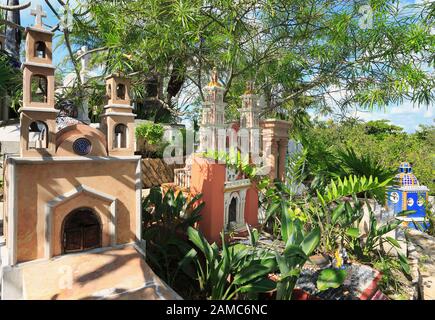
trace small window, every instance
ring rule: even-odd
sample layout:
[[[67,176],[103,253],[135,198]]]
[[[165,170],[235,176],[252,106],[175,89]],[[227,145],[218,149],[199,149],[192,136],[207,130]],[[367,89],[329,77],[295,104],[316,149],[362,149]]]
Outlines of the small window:
[[[113,144],[114,148],[127,148],[127,133],[128,129],[126,125],[122,124],[117,124],[114,131],[114,142]]]
[[[48,128],[46,124],[44,122],[40,121],[35,121],[30,124],[29,129],[28,144],[29,142],[28,149],[43,149],[48,148]]]
[[[125,100],[126,93],[126,89],[124,84],[118,84],[117,87],[116,91],[117,95],[117,99],[120,100]]]
[[[47,101],[47,92],[48,84],[47,79],[45,76],[41,75],[33,75],[31,78],[31,102],[39,102],[46,103]]]
[[[75,140],[73,144],[73,149],[76,154],[81,155],[86,155],[90,153],[92,148],[92,144],[91,143],[88,139],[84,138],[78,138],[80,139]]]
[[[46,46],[44,42],[40,41],[39,41],[35,43],[35,52],[34,56],[38,58],[45,58],[46,56]]]

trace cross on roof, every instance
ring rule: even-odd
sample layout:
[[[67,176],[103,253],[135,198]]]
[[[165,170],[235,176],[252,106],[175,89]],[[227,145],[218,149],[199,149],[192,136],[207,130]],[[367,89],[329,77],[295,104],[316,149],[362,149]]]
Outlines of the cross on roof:
[[[77,52],[77,54],[81,61],[82,67],[82,71],[86,71],[88,69],[88,65],[90,58],[89,53],[88,55],[88,50],[87,46],[82,46]]]
[[[41,5],[37,5],[35,9],[32,9],[30,14],[33,16],[35,16],[35,26],[39,26],[42,27],[42,18],[47,16],[46,12],[44,12]]]

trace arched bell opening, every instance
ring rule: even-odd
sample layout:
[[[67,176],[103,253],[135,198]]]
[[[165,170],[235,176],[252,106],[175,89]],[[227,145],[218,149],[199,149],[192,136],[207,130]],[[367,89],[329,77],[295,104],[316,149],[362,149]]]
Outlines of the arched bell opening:
[[[113,147],[116,148],[127,148],[127,139],[128,129],[126,125],[122,124],[117,124],[115,127],[114,132],[114,136]]]
[[[45,122],[39,121],[34,121],[30,124],[28,132],[28,149],[44,149],[48,148],[48,127]]]
[[[46,103],[47,101],[48,84],[47,77],[43,75],[33,75],[31,78],[31,102],[35,102]]]
[[[46,51],[47,49],[45,43],[41,41],[38,41],[35,43],[35,47],[34,56],[38,58],[42,58],[45,59],[46,57]]]
[[[117,99],[120,100],[125,100],[126,98],[126,88],[124,84],[118,84],[116,88]]]

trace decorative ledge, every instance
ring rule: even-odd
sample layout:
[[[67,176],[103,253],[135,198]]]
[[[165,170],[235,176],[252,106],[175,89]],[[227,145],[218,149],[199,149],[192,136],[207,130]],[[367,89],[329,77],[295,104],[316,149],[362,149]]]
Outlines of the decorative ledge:
[[[224,184],[224,191],[231,189],[236,189],[247,188],[251,186],[251,182],[250,179],[242,179],[240,180],[230,181],[226,181]]]

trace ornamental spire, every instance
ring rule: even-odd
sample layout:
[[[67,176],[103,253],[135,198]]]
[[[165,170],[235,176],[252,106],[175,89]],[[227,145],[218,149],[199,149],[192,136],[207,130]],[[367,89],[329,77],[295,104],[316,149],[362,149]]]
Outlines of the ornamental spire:
[[[252,81],[247,81],[246,84],[245,93],[243,94],[253,94],[254,92],[254,82]]]
[[[220,85],[218,81],[218,72],[216,67],[214,67],[212,71],[211,81],[209,82],[208,86],[211,87],[213,86],[220,87]]]

